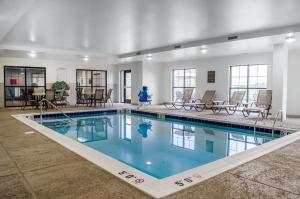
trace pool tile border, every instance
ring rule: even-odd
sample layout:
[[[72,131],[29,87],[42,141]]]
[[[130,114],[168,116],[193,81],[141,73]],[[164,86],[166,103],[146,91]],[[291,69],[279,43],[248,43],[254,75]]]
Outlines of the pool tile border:
[[[200,119],[191,117],[181,116],[172,115],[168,114],[164,114],[164,118],[167,120],[169,119],[173,119],[183,121],[194,122],[200,124],[206,124],[219,126],[232,128],[239,129],[254,131],[254,126],[249,125],[235,124],[228,122],[212,121],[214,120]],[[131,113],[144,115],[148,116],[146,115],[157,117],[159,117],[159,114],[157,113],[143,111],[137,110],[131,110],[130,109]],[[268,134],[272,134],[272,129],[270,128],[257,127],[256,130],[256,132],[266,133]],[[273,134],[280,135],[281,131],[277,129],[275,129]]]
[[[66,112],[66,115],[71,116],[82,116],[91,115],[95,115],[102,114],[100,115],[116,113],[119,111],[117,110],[98,110],[96,111],[86,111],[70,112]],[[61,113],[49,113],[45,114],[42,114],[42,118],[48,119],[51,118],[63,117],[65,116]],[[39,119],[40,117],[39,113],[38,114],[33,115],[34,120],[35,119]]]
[[[228,123],[230,122],[209,121],[211,120],[197,119],[188,117],[169,115],[165,115],[166,120],[167,119],[174,119],[183,121],[194,122],[200,124],[206,124],[219,126],[233,128],[247,130],[254,131],[254,126],[238,124]],[[272,134],[272,129],[268,128],[257,127],[256,130],[256,132],[258,132]],[[275,131],[274,129],[274,134],[280,135],[280,130],[276,129]]]
[[[164,118],[167,120],[170,119],[174,119],[182,121],[194,122],[200,124],[206,124],[232,128],[239,129],[254,131],[254,126],[248,125],[229,123],[231,122],[223,122],[204,119],[192,118],[194,117],[179,116],[167,114],[164,114]],[[121,110],[113,109],[111,110],[104,110],[88,111],[66,112],[67,115],[72,117],[73,116],[83,116],[83,117],[87,115],[97,115],[101,114],[101,115],[117,113]],[[158,113],[149,112],[145,111],[130,109],[126,109],[124,110],[133,113],[131,114],[136,114],[153,117],[159,117]],[[47,119],[64,117],[63,114],[59,113],[46,113],[48,114],[43,114],[43,118]],[[257,127],[255,132],[258,132],[272,134],[272,129],[270,128]],[[280,135],[281,131],[277,129],[275,129],[273,134]],[[35,119],[39,119],[40,115],[36,114],[32,116]]]

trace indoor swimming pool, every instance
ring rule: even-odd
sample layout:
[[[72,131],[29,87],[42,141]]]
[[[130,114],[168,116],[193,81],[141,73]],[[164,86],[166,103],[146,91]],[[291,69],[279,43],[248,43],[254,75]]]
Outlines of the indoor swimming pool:
[[[275,134],[273,138],[270,133],[262,132],[255,132],[249,129],[235,128],[224,125],[217,125],[210,123],[187,121],[171,118],[161,119],[152,115],[143,115],[136,113],[122,113],[113,111],[103,114],[99,113],[95,114],[78,114],[70,115],[74,121],[70,121],[60,115],[48,117],[44,117],[42,125],[55,131],[56,132],[110,157],[151,176],[157,179],[163,179],[177,174],[215,161],[236,154],[263,144],[280,136]],[[39,117],[34,118],[39,123]]]

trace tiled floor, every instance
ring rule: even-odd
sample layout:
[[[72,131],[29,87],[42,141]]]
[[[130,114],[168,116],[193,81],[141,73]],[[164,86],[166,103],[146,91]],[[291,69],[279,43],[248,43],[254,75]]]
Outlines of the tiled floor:
[[[83,199],[92,198],[152,198],[115,177],[111,174],[98,167],[75,154],[38,133],[28,134],[23,133],[34,130],[9,116],[16,113],[25,113],[24,111],[8,109],[4,109],[0,111],[0,198],[85,198]],[[185,190],[166,197],[168,198],[201,198],[205,199],[232,198],[300,198],[300,141],[297,141],[292,144],[226,172],[209,179]],[[239,113],[235,116],[225,117],[222,115],[215,116],[208,112],[201,113],[180,111],[180,112],[171,111],[174,114],[181,114],[196,115],[200,117],[204,117],[239,121],[253,123],[254,118],[246,119],[239,117]],[[286,126],[300,129],[300,124],[299,120],[292,119],[283,124]],[[168,110],[161,110],[161,107],[151,107],[151,111],[158,111],[171,112]],[[272,124],[272,120],[266,120],[266,125]],[[32,112],[29,109],[25,112]]]

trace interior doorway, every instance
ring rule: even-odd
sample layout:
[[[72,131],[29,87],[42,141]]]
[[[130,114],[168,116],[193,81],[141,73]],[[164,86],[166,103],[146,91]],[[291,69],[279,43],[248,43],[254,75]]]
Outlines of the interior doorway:
[[[131,103],[131,74],[131,70],[125,70],[121,71],[121,82],[120,80],[121,87],[120,94],[121,98],[121,102],[126,103]]]

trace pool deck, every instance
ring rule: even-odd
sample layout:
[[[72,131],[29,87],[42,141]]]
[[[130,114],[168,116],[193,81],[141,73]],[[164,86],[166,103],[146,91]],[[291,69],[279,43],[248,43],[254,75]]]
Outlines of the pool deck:
[[[24,111],[11,109],[2,109],[0,112],[0,198],[101,198],[152,198],[130,185],[97,166],[80,157],[22,123],[11,117],[12,114],[38,112],[35,110],[28,110]],[[300,140],[273,152],[204,181],[184,190],[171,195],[165,198],[201,198],[205,199],[246,198],[300,198]],[[148,107],[150,111],[160,112],[183,115],[240,122],[249,124],[255,122],[255,116],[248,119],[244,119],[239,112],[235,116],[215,115],[208,111],[200,113],[196,112],[178,111],[164,109],[158,105],[153,107]],[[290,128],[300,129],[300,119],[289,119],[284,123],[278,125]],[[261,125],[272,126],[272,120],[266,120],[259,123]],[[80,108],[67,108],[67,110],[87,109],[85,106]],[[122,107],[117,105],[114,107]]]

